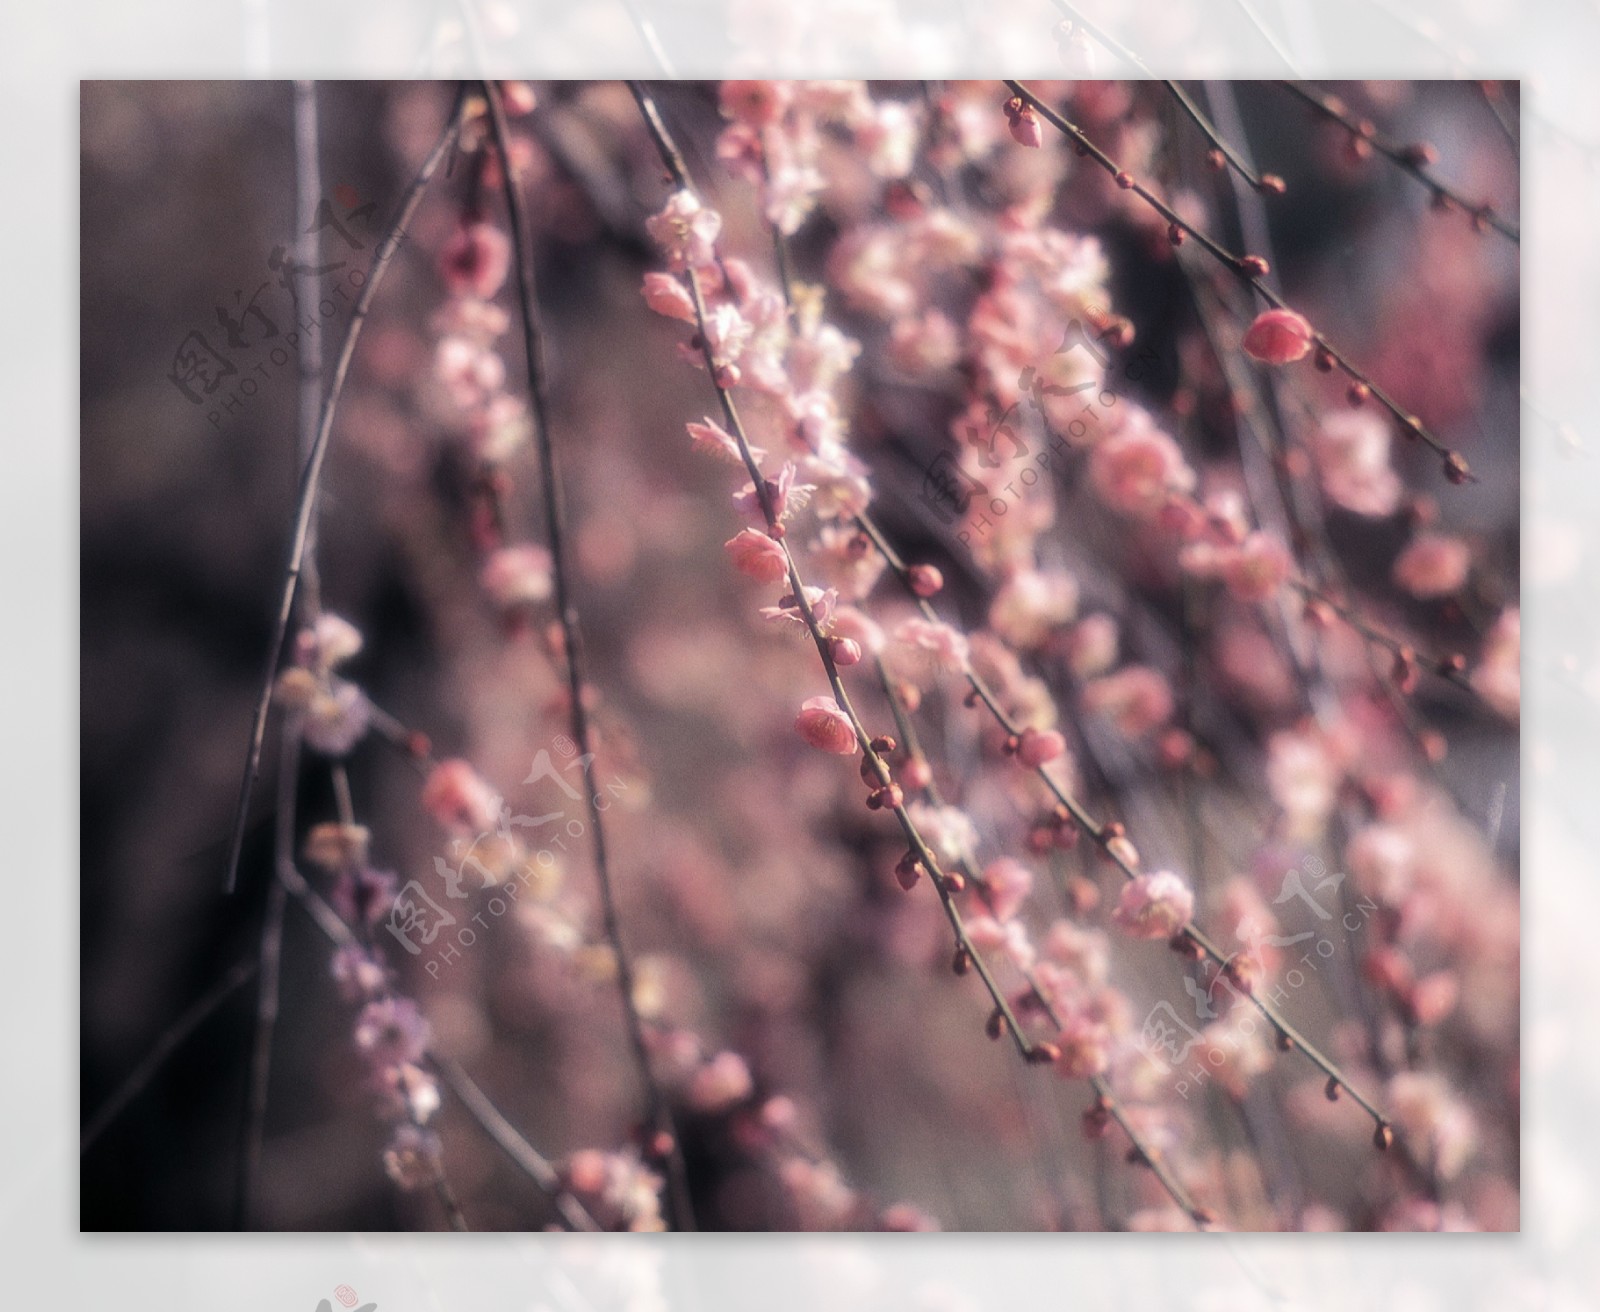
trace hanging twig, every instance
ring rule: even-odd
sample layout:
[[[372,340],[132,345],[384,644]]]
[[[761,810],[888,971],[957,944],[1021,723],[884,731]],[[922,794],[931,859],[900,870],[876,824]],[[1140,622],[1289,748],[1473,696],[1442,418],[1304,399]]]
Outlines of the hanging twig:
[[[594,753],[586,698],[587,682],[579,616],[570,575],[564,501],[550,427],[542,335],[539,326],[531,238],[520,193],[512,174],[509,131],[497,86],[483,82],[498,153],[512,232],[531,415],[544,489],[545,522],[557,611],[565,657],[571,731],[582,760],[590,835],[605,932],[616,963],[619,990],[635,1064],[649,1103],[655,1141],[649,1149],[665,1163],[673,1221],[680,1231],[695,1228],[682,1148],[669,1100],[653,1072],[644,1024],[636,1003],[633,965],[623,939],[620,912],[609,862],[594,772]]]
[[[376,248],[331,376],[316,435],[302,475],[283,586],[274,623],[252,725],[230,839],[224,887],[231,893],[235,887],[250,804],[259,769],[276,674],[304,564],[310,529],[335,416],[357,342],[376,293],[393,259],[406,227],[438,167],[448,153],[459,132],[463,95],[459,92],[445,128],[404,195],[398,212]]]

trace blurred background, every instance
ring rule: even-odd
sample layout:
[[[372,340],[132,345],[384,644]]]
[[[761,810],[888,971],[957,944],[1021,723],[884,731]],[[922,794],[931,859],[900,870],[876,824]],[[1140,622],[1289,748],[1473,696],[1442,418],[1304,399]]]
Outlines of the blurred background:
[[[726,470],[692,453],[682,427],[712,409],[706,380],[679,360],[680,327],[643,310],[640,278],[660,265],[642,226],[665,197],[658,161],[620,84],[556,84],[519,125],[552,375],[553,414],[602,740],[598,773],[618,786],[609,821],[626,935],[662,1016],[747,1060],[756,1098],[792,1097],[801,1137],[879,1208],[904,1200],[953,1229],[1093,1228],[1153,1206],[1147,1181],[1078,1129],[1087,1092],[1029,1070],[984,1036],[981,992],[950,973],[948,930],[928,889],[899,893],[892,826],[862,809],[850,766],[807,748],[791,730],[798,702],[824,690],[813,652],[755,615],[770,599],[728,569],[721,544],[736,530]],[[273,731],[234,898],[221,895],[227,836],[294,508],[296,381],[271,344],[293,319],[272,261],[296,236],[292,86],[274,83],[85,83],[81,102],[82,1112],[87,1122],[188,1006],[257,946],[272,856]],[[1287,295],[1470,460],[1480,482],[1446,488],[1426,451],[1396,445],[1395,469],[1473,549],[1472,595],[1453,611],[1403,596],[1389,578],[1412,521],[1330,515],[1332,546],[1381,619],[1445,649],[1477,650],[1493,616],[1516,600],[1518,568],[1518,250],[1428,206],[1425,190],[1397,170],[1357,160],[1277,87],[1241,83],[1231,95],[1255,159],[1288,183],[1270,211],[1276,270]],[[557,750],[566,718],[541,627],[511,625],[480,589],[477,469],[434,375],[439,253],[462,218],[469,170],[455,166],[430,189],[373,308],[335,428],[318,538],[323,601],[366,637],[347,674],[441,757],[466,756],[515,809],[548,799],[522,784],[537,750]],[[437,977],[400,963],[438,1042],[551,1159],[628,1142],[641,1111],[613,985],[509,916]],[[439,1224],[431,1199],[395,1190],[323,935],[291,904],[257,1216],[262,1229],[399,1229]],[[189,1038],[83,1156],[80,1217],[84,1230],[194,1230],[230,1227],[255,992],[246,986]],[[1161,240],[1062,155],[1058,222],[1104,243],[1112,302],[1155,362],[1121,393],[1183,415],[1191,463],[1223,462],[1238,439],[1199,357],[1190,291]],[[906,555],[945,570],[947,614],[981,625],[992,586],[920,495],[927,466],[947,445],[952,399],[895,381],[880,323],[831,292],[826,313],[866,348],[847,391],[854,449],[873,469],[879,517]],[[1213,1132],[1184,1146],[1202,1176],[1238,1183],[1243,1217],[1270,1229],[1273,1163],[1289,1163],[1303,1193],[1353,1228],[1382,1223],[1362,1124],[1296,1116],[1308,1071],[1279,1062],[1259,1091],[1284,1139],[1264,1146],[1227,1106],[1194,1113]],[[317,88],[324,190],[380,230],[450,111],[453,84],[322,83]],[[1253,646],[1213,653],[1202,727],[1223,764],[1202,790],[1213,883],[1252,869],[1272,829],[1260,761],[1267,732],[1290,721]],[[1482,1228],[1516,1228],[1515,996],[1442,1037],[1428,1055],[1472,1109],[1473,1162],[1449,1187],[1456,1217]],[[1460,849],[1491,874],[1493,914],[1516,916],[1517,728],[1451,688],[1428,684],[1415,706],[1450,745],[1437,774],[1479,840]],[[1189,645],[1180,603],[1125,556],[1117,524],[1069,478],[1056,489],[1059,554],[1093,608],[1116,614],[1133,654],[1179,681]],[[1516,215],[1517,159],[1477,83],[1383,84],[1336,88],[1395,139],[1433,141],[1452,181]],[[684,1142],[705,1228],[792,1229],[807,1219],[736,1119],[686,1113]],[[407,880],[454,853],[421,807],[414,763],[372,733],[347,758],[355,812],[373,831],[373,862]],[[1153,88],[1084,83],[1051,92],[1222,212],[1200,139]],[[1190,868],[1187,785],[1103,735],[1088,795],[1130,819],[1149,868]],[[724,214],[726,246],[768,273],[773,249],[747,188],[716,160],[717,87],[688,83],[659,93],[691,168]],[[547,1205],[446,1097],[439,1125],[452,1183],[477,1229],[526,1229],[549,1222]],[[874,190],[828,202],[792,243],[798,277],[821,281],[837,237],[883,197]],[[953,707],[932,729],[955,794],[982,816],[985,746]],[[1138,1005],[1177,993],[1169,953],[1116,941],[1111,977]],[[507,462],[512,536],[542,541],[537,467],[526,450]],[[1333,1032],[1348,1003],[1320,982],[1294,996],[1291,1015],[1315,1037]],[[239,370],[211,394],[192,382],[193,333],[224,355],[232,322]],[[328,770],[309,759],[297,784],[305,824],[335,814]],[[917,105],[944,88],[874,83],[872,96]],[[581,914],[593,873],[579,850],[563,871]],[[1469,980],[1469,941],[1456,937],[1436,965]],[[976,204],[1007,184],[973,169]],[[340,305],[326,323],[331,351],[349,312]]]

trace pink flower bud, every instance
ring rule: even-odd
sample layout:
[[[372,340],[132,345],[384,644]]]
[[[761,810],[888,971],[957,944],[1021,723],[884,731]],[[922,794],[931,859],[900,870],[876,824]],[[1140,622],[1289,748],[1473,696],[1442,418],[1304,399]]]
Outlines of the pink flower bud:
[[[1017,754],[1022,764],[1031,769],[1035,769],[1062,755],[1066,749],[1065,739],[1060,732],[1053,730],[1042,731],[1028,727],[1020,736]]]
[[[1043,142],[1042,125],[1032,106],[1024,104],[1022,108],[1009,116],[1009,131],[1014,140],[1023,147],[1040,148]]]
[[[510,269],[511,242],[504,232],[490,224],[479,222],[459,227],[445,244],[439,255],[439,273],[448,291],[455,296],[472,296],[484,301],[495,295],[505,281]]]
[[[642,292],[648,307],[654,312],[673,319],[694,323],[697,317],[693,298],[678,278],[666,273],[652,272],[645,275]]]
[[[934,566],[927,564],[916,564],[907,571],[907,580],[911,590],[916,596],[927,599],[937,595],[943,588],[942,573]]]
[[[781,545],[762,531],[747,528],[723,544],[735,568],[761,583],[775,583],[784,580],[787,575],[786,559]]]
[[[851,666],[860,662],[863,653],[860,645],[855,639],[835,637],[829,641],[830,654],[835,664],[842,667]]]
[[[1245,332],[1242,343],[1245,351],[1256,360],[1275,365],[1287,364],[1304,358],[1312,349],[1314,333],[1310,323],[1298,313],[1284,309],[1271,309],[1260,314]]]
[[[493,830],[498,820],[501,799],[464,759],[450,759],[437,764],[420,790],[422,806],[443,826],[458,833],[475,834]]]
[[[831,696],[821,696],[806,699],[795,722],[795,729],[808,744],[821,750],[843,755],[853,755],[859,747],[852,723]]]

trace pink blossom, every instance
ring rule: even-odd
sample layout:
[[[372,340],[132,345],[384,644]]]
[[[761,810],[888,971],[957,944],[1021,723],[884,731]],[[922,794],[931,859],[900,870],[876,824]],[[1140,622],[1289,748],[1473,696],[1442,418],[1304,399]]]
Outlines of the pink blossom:
[[[792,461],[785,461],[776,479],[765,479],[765,492],[774,519],[781,523],[793,513],[805,506],[816,489],[814,484],[797,482],[797,465]],[[767,521],[766,510],[754,484],[748,482],[733,498],[735,505],[748,518],[763,526]]]
[[[692,296],[679,279],[670,274],[658,272],[651,272],[644,275],[642,293],[647,305],[652,311],[667,317],[695,324],[698,317]]]
[[[474,410],[489,403],[505,383],[505,362],[497,352],[465,336],[451,335],[440,339],[435,349],[435,372],[453,403],[462,410]]]
[[[1245,332],[1242,342],[1244,350],[1255,359],[1267,364],[1280,365],[1300,360],[1310,353],[1314,339],[1314,330],[1306,319],[1294,311],[1274,308],[1260,313]]]
[[[483,567],[480,578],[483,588],[501,608],[508,609],[539,604],[549,599],[553,590],[552,557],[546,548],[533,544],[523,544],[499,549],[492,554]]]
[[[454,296],[472,296],[484,301],[493,297],[503,284],[509,272],[511,257],[511,243],[509,237],[497,227],[484,222],[475,222],[458,227],[439,252],[439,271],[448,291]]]
[[[852,606],[839,606],[834,613],[830,629],[835,636],[854,640],[859,643],[865,653],[881,654],[888,642],[880,626],[862,611]]]
[[[371,705],[359,687],[340,679],[332,679],[318,686],[305,708],[303,731],[306,743],[316,751],[334,757],[347,755],[366,733],[371,721]]]
[[[1032,148],[1040,148],[1043,143],[1043,132],[1042,125],[1034,109],[1029,105],[1024,105],[1022,109],[1008,117],[1008,127],[1012,138],[1020,145]]]
[[[983,870],[983,882],[988,891],[988,898],[992,913],[997,920],[1006,921],[1014,916],[1031,891],[1033,880],[1032,872],[1022,863],[1011,858],[1001,857],[989,863]]]
[[[914,378],[925,379],[954,366],[960,358],[961,346],[957,329],[948,317],[934,308],[915,318],[898,318],[892,326],[888,350],[890,359],[896,367]]]
[[[1276,538],[1262,531],[1253,532],[1235,549],[1225,552],[1220,563],[1220,572],[1230,591],[1242,601],[1257,602],[1270,599],[1292,574],[1293,561],[1287,547]]]
[[[913,801],[907,808],[911,819],[939,860],[950,865],[970,859],[977,845],[977,832],[970,817],[954,806],[937,806],[921,801]]]
[[[441,762],[431,771],[421,790],[421,805],[439,824],[458,834],[473,835],[493,831],[500,814],[501,798],[464,759],[452,758]]]
[[[725,117],[755,128],[761,128],[776,122],[784,116],[791,99],[791,83],[784,81],[750,80],[728,80],[721,83],[719,97],[721,111]]]
[[[806,699],[795,722],[795,729],[808,744],[821,750],[842,755],[854,755],[859,749],[859,743],[850,720],[831,695]]]
[[[701,422],[689,422],[686,427],[691,442],[696,450],[743,467],[744,461],[738,443],[734,436],[708,418]],[[751,456],[758,464],[765,457],[765,451],[751,446]]]
[[[775,583],[787,578],[787,561],[781,545],[766,534],[756,529],[746,528],[723,544],[737,570],[760,582]]]
[[[894,101],[882,101],[874,106],[872,115],[857,128],[856,140],[866,153],[868,169],[877,177],[890,180],[906,177],[912,170],[920,132],[919,119],[905,103]]]
[[[1110,946],[1103,931],[1086,928],[1069,920],[1062,919],[1052,922],[1044,941],[1044,953],[1050,962],[1070,972],[1080,987],[1095,987],[1105,982],[1109,972]]]
[[[360,652],[364,643],[360,631],[346,619],[331,612],[323,612],[310,627],[300,632],[296,642],[296,659],[299,664],[323,673],[330,671]]]
[[[1175,494],[1191,492],[1196,478],[1173,439],[1152,427],[1133,426],[1096,444],[1090,456],[1090,479],[1101,499],[1112,508],[1139,519],[1154,515]]]
[[[1104,1025],[1087,1015],[1080,1014],[1069,1017],[1055,1040],[1061,1052],[1060,1060],[1056,1064],[1057,1070],[1065,1079],[1086,1080],[1104,1073],[1109,1066],[1110,1052],[1110,1033]]]
[[[1467,580],[1471,562],[1471,553],[1466,543],[1459,538],[1436,532],[1425,531],[1418,534],[1397,558],[1393,571],[1394,580],[1399,587],[1417,598],[1426,599],[1447,596],[1459,590]]]
[[[1338,787],[1343,773],[1319,734],[1311,730],[1285,730],[1272,735],[1268,742],[1266,771],[1269,793],[1284,813],[1288,823],[1290,837],[1304,841],[1319,837],[1336,800]]]
[[[430,1031],[415,1003],[405,998],[391,996],[368,1003],[359,1016],[354,1035],[357,1050],[376,1067],[405,1063],[413,1065],[421,1061],[427,1050]]]
[[[1029,649],[1042,645],[1056,630],[1070,621],[1076,613],[1079,594],[1077,581],[1064,571],[1043,571],[1026,568],[1015,572],[999,590],[990,606],[989,624],[1003,639],[1020,648]]]
[[[1520,610],[1514,607],[1502,613],[1490,630],[1477,665],[1471,672],[1470,679],[1472,686],[1489,705],[1508,719],[1517,719],[1520,711]]]
[[[803,592],[804,597],[818,628],[826,632],[831,626],[832,614],[838,595],[831,589],[824,590],[813,585],[805,585]],[[781,597],[777,605],[760,608],[759,612],[764,619],[798,626],[802,630],[808,629],[804,616],[793,593]]]
[[[705,317],[704,336],[711,349],[713,361],[719,367],[737,363],[754,336],[754,327],[735,306],[723,302],[711,309]]]
[[[1440,1178],[1447,1180],[1454,1179],[1477,1148],[1478,1133],[1470,1110],[1436,1074],[1402,1071],[1389,1082],[1387,1103],[1398,1133],[1432,1168]]]
[[[1331,501],[1354,513],[1370,516],[1388,516],[1398,508],[1404,487],[1390,463],[1391,435],[1390,425],[1370,409],[1340,409],[1322,417],[1310,443],[1324,491]]]
[[[410,1122],[397,1125],[383,1154],[385,1170],[392,1181],[403,1190],[415,1190],[429,1186],[439,1179],[442,1168],[442,1146],[437,1135]]]
[[[892,633],[897,655],[917,673],[959,673],[965,666],[969,652],[967,638],[948,624],[912,617],[901,622]]]
[[[1116,672],[1092,680],[1085,685],[1081,695],[1084,709],[1111,719],[1122,736],[1132,739],[1145,737],[1169,719],[1175,706],[1168,681],[1158,672],[1146,666],[1128,666]]]
[[[1176,874],[1168,871],[1141,874],[1123,887],[1113,920],[1130,935],[1137,938],[1170,939],[1187,925],[1193,913],[1194,901],[1192,892]]]
[[[723,1112],[748,1098],[753,1091],[754,1086],[748,1066],[742,1057],[732,1051],[723,1051],[716,1055],[696,1072],[687,1091],[687,1100],[697,1111],[708,1113]]]
[[[1027,728],[1020,734],[1017,754],[1020,761],[1026,768],[1035,769],[1063,755],[1066,749],[1065,737],[1058,731]]]
[[[715,242],[721,230],[721,217],[716,211],[705,207],[693,193],[687,190],[680,190],[672,194],[658,214],[646,220],[647,231],[660,248],[674,270],[699,267],[712,264],[715,258]]]
[[[1097,613],[1085,617],[1071,628],[1066,635],[1066,656],[1069,668],[1077,678],[1087,680],[1103,673],[1115,664],[1118,652],[1118,627],[1116,621],[1104,613]]]

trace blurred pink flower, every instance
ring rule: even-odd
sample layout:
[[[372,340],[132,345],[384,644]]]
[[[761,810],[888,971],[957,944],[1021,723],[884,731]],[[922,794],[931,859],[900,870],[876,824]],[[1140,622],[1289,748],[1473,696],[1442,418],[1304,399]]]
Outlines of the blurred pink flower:
[[[458,834],[475,835],[493,830],[499,818],[501,798],[464,759],[451,758],[437,764],[424,782],[421,792],[421,805],[441,826]]]
[[[1393,571],[1394,580],[1399,587],[1417,598],[1428,599],[1446,596],[1458,591],[1467,579],[1471,562],[1470,550],[1465,542],[1456,537],[1433,531],[1425,531],[1418,534],[1397,558]]]
[[[460,226],[441,249],[439,257],[440,276],[451,296],[472,296],[484,301],[493,297],[502,286],[509,272],[511,259],[511,243],[507,233],[483,221]]]
[[[1113,920],[1129,934],[1136,938],[1167,939],[1173,937],[1189,922],[1195,908],[1192,892],[1176,874],[1166,871],[1141,874],[1123,887]]]

